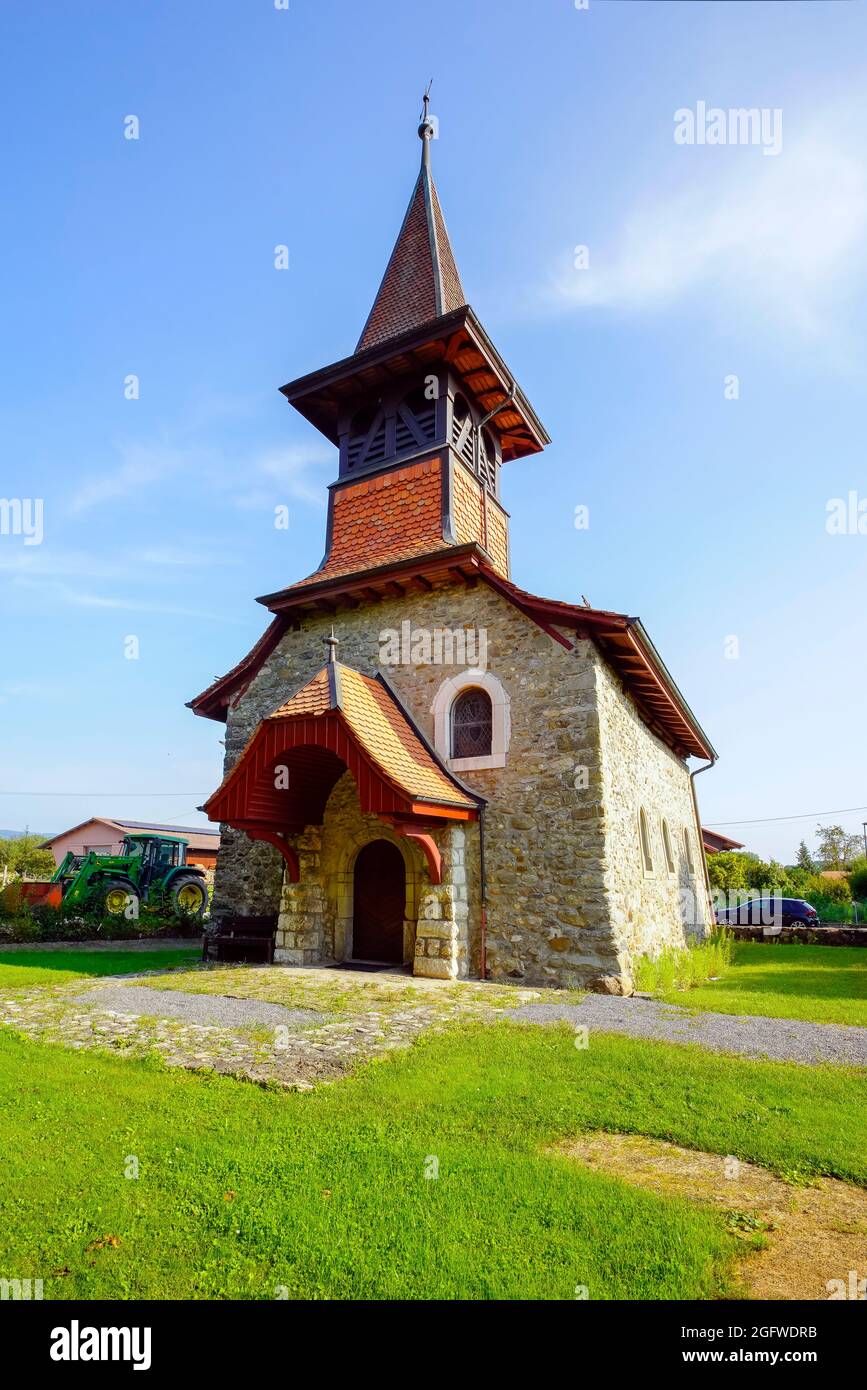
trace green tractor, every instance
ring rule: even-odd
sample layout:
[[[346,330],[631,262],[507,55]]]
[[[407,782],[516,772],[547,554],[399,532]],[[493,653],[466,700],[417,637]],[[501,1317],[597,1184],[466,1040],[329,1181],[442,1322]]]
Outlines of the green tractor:
[[[203,869],[186,864],[187,841],[180,836],[138,834],[128,834],[123,841],[120,855],[103,855],[92,851],[82,856],[68,853],[53,875],[51,884],[60,884],[63,904],[99,910],[111,915],[124,915],[133,920],[138,916],[141,905],[156,900],[193,919],[204,917],[208,904],[208,891]]]

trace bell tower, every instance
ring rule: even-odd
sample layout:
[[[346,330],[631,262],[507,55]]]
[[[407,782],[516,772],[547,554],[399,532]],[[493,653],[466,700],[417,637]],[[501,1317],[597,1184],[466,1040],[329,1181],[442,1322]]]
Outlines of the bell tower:
[[[548,441],[547,434],[467,302],[431,170],[431,144],[437,133],[425,94],[418,132],[422,147],[419,171],[394,248],[353,355],[280,388],[287,400],[339,449],[338,479],[330,485],[326,550],[320,569],[307,582],[370,569],[459,545],[476,544],[494,569],[509,577],[508,515],[500,502],[499,474],[503,463],[540,451]]]

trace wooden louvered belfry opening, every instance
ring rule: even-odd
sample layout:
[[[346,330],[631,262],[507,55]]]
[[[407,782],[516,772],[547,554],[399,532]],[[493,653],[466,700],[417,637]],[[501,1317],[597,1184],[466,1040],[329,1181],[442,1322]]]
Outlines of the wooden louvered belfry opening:
[[[492,433],[486,428],[481,428],[475,423],[473,415],[465,397],[460,393],[456,393],[452,409],[451,445],[453,449],[495,498],[498,494],[498,472],[499,462],[497,450]]]
[[[345,467],[347,472],[360,473],[412,455],[437,441],[437,392],[424,384],[416,384],[404,394],[360,408],[350,420],[345,450]]]

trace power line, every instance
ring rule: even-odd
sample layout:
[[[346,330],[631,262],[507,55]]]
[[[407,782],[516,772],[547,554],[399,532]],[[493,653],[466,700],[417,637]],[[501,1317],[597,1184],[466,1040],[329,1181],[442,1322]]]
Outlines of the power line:
[[[748,820],[734,820],[726,822],[706,822],[707,829],[729,826],[742,826],[763,824],[808,819],[820,816],[840,815],[867,811],[867,805],[848,808],[839,808],[835,810],[826,810],[798,815],[763,818]]]
[[[116,791],[72,791],[55,792],[33,791],[8,791],[0,791],[0,795],[30,797],[42,796],[47,797],[127,797],[132,798],[141,797],[172,797],[193,798],[207,795],[207,793],[177,792],[136,792],[132,793]]]

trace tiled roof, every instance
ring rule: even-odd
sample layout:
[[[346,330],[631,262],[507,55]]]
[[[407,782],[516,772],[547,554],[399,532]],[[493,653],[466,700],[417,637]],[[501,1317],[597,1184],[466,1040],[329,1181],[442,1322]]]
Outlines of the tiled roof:
[[[405,332],[422,326],[467,303],[445,224],[440,203],[429,165],[423,161],[401,228],[372,308],[356,348],[356,352],[381,344]]]
[[[317,716],[327,712],[333,708],[327,667],[323,667],[319,673],[286,702],[268,717],[273,720],[298,716]]]
[[[476,804],[440,766],[383,682],[366,676],[339,662],[325,666],[300,690],[268,717],[270,721],[319,716],[334,712],[341,713],[351,734],[376,767],[413,800],[434,802],[474,809]]]
[[[327,577],[427,553],[437,545],[448,546],[442,535],[442,463],[437,459],[422,461],[357,481],[333,492],[331,537],[327,559],[322,568],[298,583],[303,586]]]
[[[438,765],[383,684],[337,663],[339,695],[344,716],[368,754],[382,770],[415,798],[470,807],[477,803],[463,793]]]

